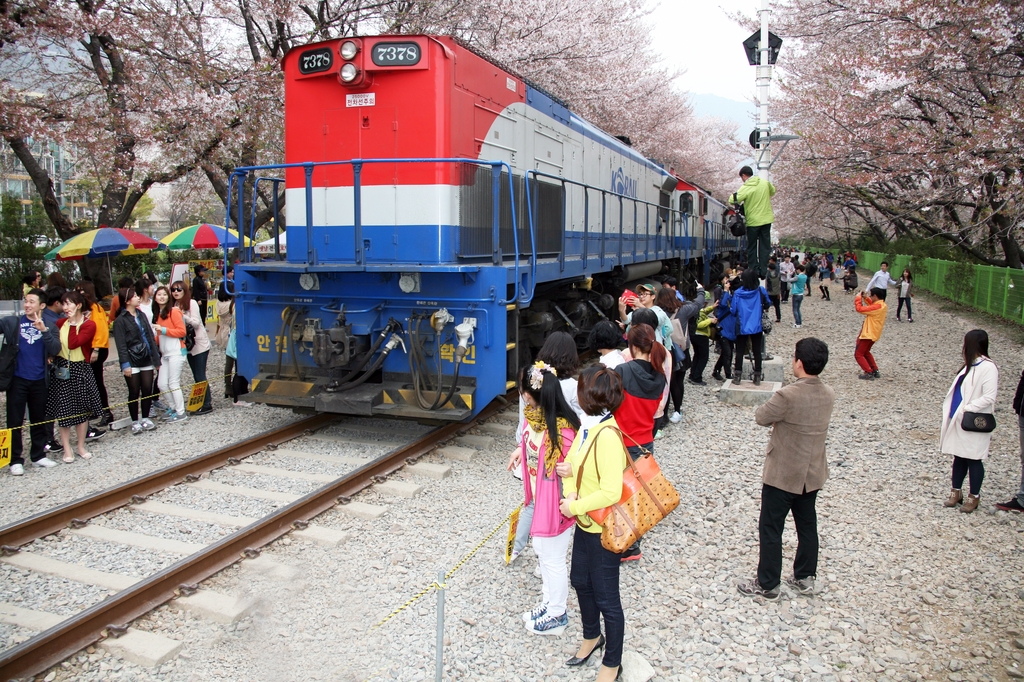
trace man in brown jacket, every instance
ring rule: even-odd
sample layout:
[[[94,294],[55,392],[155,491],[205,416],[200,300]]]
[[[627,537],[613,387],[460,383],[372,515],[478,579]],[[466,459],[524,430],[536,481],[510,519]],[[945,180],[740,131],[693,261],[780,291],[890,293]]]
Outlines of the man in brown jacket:
[[[791,368],[797,381],[776,392],[769,401],[757,409],[755,417],[759,425],[772,427],[764,468],[759,529],[760,555],[756,579],[737,587],[746,596],[759,596],[771,601],[779,600],[782,565],[782,536],[786,518],[792,510],[798,537],[798,546],[794,562],[794,575],[786,582],[801,595],[813,595],[819,547],[815,506],[817,494],[828,477],[825,444],[834,403],[834,390],[821,382],[818,376],[827,364],[829,347],[817,338],[804,338],[797,342]]]

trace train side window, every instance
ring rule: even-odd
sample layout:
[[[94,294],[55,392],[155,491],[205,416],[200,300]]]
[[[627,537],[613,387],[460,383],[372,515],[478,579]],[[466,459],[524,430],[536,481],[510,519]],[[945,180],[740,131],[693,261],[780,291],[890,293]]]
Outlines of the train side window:
[[[680,194],[679,201],[679,211],[689,215],[693,213],[693,202],[692,195],[687,192]]]

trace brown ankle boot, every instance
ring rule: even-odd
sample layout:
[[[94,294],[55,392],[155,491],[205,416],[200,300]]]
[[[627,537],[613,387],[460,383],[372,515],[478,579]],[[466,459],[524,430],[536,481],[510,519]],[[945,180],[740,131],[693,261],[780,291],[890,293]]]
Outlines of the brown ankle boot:
[[[961,489],[951,489],[949,497],[944,503],[944,507],[954,507],[963,501],[963,495]]]
[[[980,501],[980,495],[973,495],[969,494],[960,509],[960,512],[965,513],[970,513],[974,511],[978,508]]]

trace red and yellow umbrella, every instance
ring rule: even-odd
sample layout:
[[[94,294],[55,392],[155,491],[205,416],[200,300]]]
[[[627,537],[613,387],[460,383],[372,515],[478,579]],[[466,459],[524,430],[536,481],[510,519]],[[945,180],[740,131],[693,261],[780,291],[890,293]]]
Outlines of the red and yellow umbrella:
[[[160,247],[160,243],[150,237],[130,230],[119,228],[102,227],[72,237],[46,254],[44,258],[48,260],[76,260],[86,257],[97,257],[113,255],[128,255],[146,253]]]
[[[239,247],[239,236],[236,231],[220,226],[203,223],[182,228],[167,235],[161,239],[160,243],[170,249],[208,249],[235,248]],[[246,247],[251,244],[251,240],[247,237],[243,239]]]

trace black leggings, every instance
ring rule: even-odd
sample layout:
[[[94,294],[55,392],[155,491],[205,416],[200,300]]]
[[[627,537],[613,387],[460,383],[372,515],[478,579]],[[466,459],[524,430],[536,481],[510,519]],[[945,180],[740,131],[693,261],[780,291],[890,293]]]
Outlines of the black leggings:
[[[235,359],[229,356],[225,355],[224,380],[224,398],[232,398],[234,403],[236,399],[233,393],[232,382],[236,363]]]
[[[742,377],[743,362],[747,347],[748,339],[753,356],[753,365],[755,373],[761,373],[763,356],[763,331],[756,334],[746,335],[739,335],[736,340],[735,347],[735,366],[734,373],[739,381]]]
[[[685,363],[677,363],[671,375],[670,387],[670,399],[673,406],[674,404],[674,411],[681,412],[683,402],[685,386],[685,378],[686,374]]]
[[[952,488],[960,490],[965,478],[969,472],[970,480],[970,494],[975,496],[979,495],[984,477],[984,468],[983,461],[963,458],[954,455],[952,467]]]
[[[125,381],[128,387],[129,400],[128,407],[132,421],[136,423],[139,419],[139,401],[141,395],[142,417],[149,418],[151,407],[154,382],[154,372],[151,368],[125,377]]]
[[[714,373],[718,373],[724,370],[726,378],[732,378],[732,371],[733,351],[734,341],[728,339],[721,335],[719,339],[721,347],[721,352],[714,368]]]
[[[97,361],[89,363],[94,376],[101,400],[103,411],[106,415],[110,413],[108,397],[107,391],[103,380],[104,374],[104,363],[109,354],[109,348],[97,348]]]
[[[706,367],[709,357],[709,347],[710,341],[709,337],[698,334],[694,334],[691,338],[691,345],[693,352],[693,356],[692,365],[690,369],[690,376],[691,380],[698,382],[703,380],[703,372]]]

